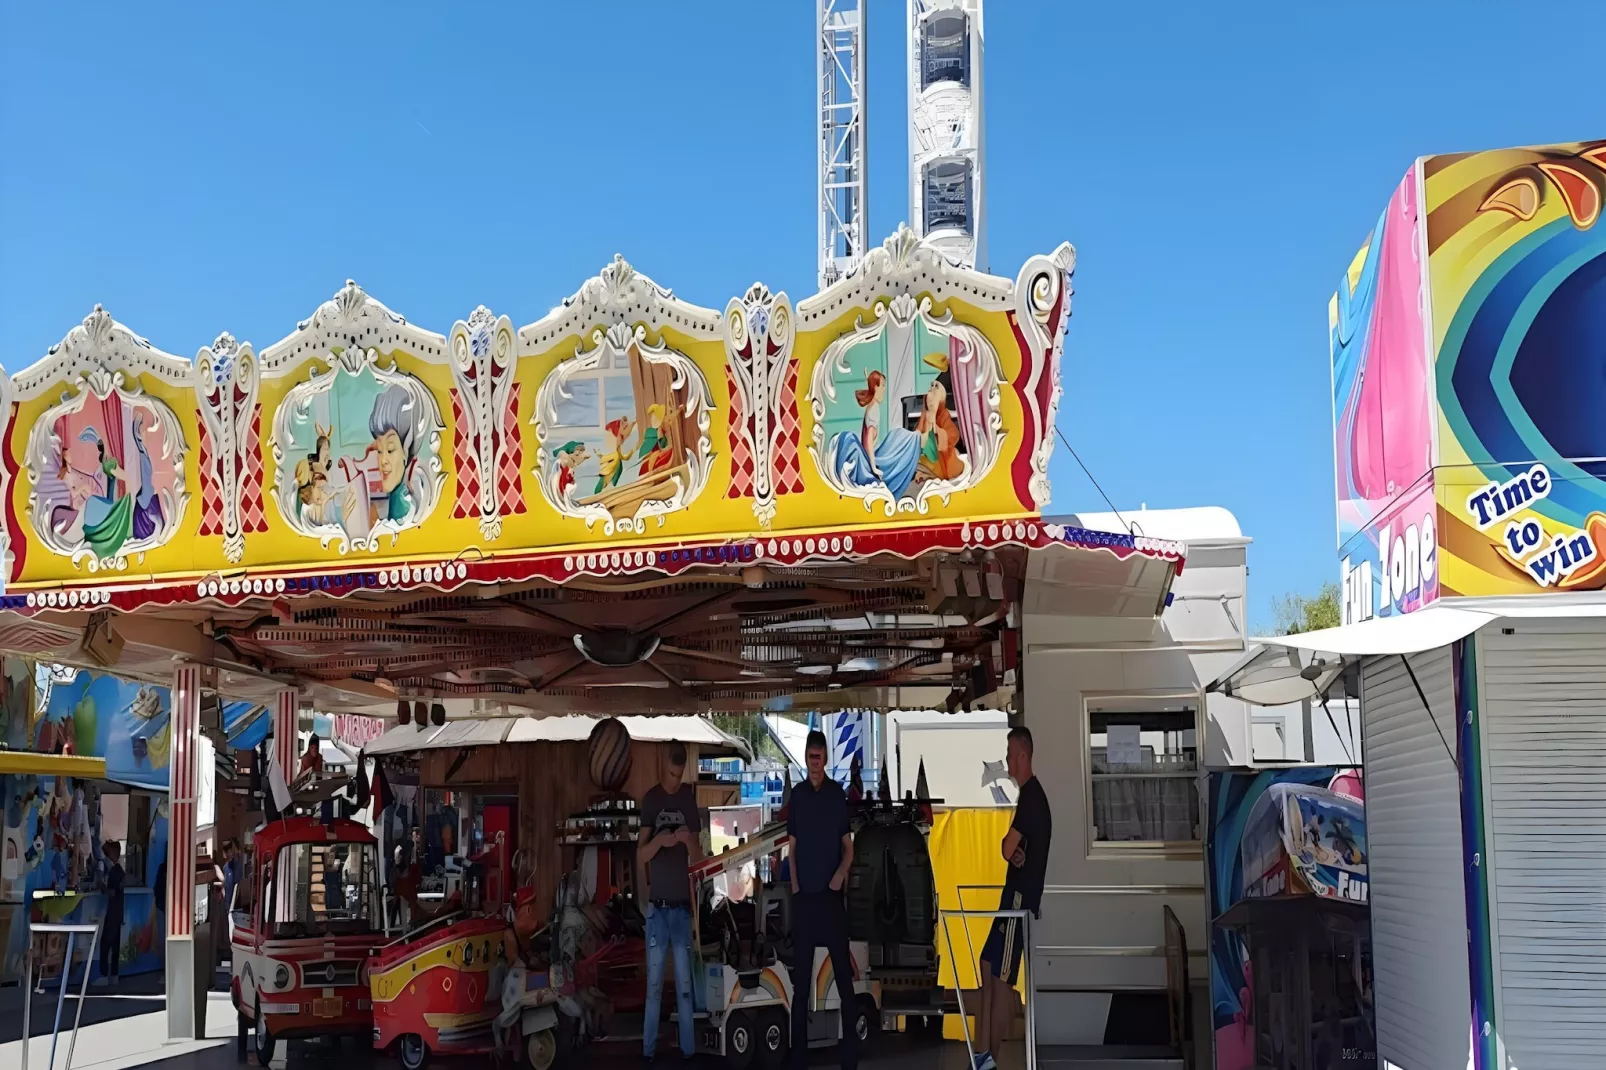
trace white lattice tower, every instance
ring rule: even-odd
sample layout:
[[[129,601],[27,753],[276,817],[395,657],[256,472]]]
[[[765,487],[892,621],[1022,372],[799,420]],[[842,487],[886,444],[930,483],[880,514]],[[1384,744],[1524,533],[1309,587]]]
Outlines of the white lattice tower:
[[[818,151],[819,281],[822,290],[857,267],[866,250],[867,220],[867,169],[865,109],[866,69],[864,0],[817,0],[818,26],[817,65],[820,118]]]

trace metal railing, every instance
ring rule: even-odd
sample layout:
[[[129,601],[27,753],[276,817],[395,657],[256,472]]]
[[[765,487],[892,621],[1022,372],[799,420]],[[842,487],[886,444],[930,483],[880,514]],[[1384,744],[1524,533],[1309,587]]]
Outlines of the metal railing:
[[[1037,1070],[1036,1020],[1032,960],[1032,924],[1034,919],[1031,911],[1021,909],[1007,910],[939,910],[938,915],[943,928],[951,963],[957,964],[949,921],[954,918],[1008,919],[1016,919],[1022,923],[1023,937],[1021,969],[1024,993],[1023,1006],[1025,1021],[1025,1070]],[[955,968],[955,989],[970,1065],[974,1064],[976,1053],[970,1030],[969,1015],[964,1006],[964,991]],[[968,923],[963,926],[969,961],[976,962],[977,958]],[[978,984],[982,980],[978,966]],[[978,1025],[981,1013],[978,1008]]]
[[[939,911],[939,917],[1027,917],[1023,952],[1028,1040],[1027,1070],[1036,1070],[1035,1014],[1032,1008],[1036,992],[1035,979],[1030,964],[1034,953],[1083,958],[1159,958],[1166,963],[1166,990],[1172,1042],[1182,1053],[1186,1067],[1192,1065],[1188,959],[1204,953],[1189,951],[1181,922],[1169,906],[1163,906],[1162,921],[1165,943],[1149,945],[1036,945],[1031,938],[1030,912],[1015,910],[982,911],[962,909],[966,892],[1000,892],[1002,885],[956,885],[961,910]],[[1204,888],[1192,885],[1092,885],[1045,888],[1046,895],[1140,895],[1203,896]],[[963,1003],[963,989],[955,968],[955,985],[966,1036],[967,1049],[975,1060]],[[976,961],[968,924],[965,933],[971,961]],[[944,925],[951,961],[955,962],[950,929]]]
[[[1082,885],[1049,887],[1044,890],[1045,897],[1052,896],[1191,896],[1204,897],[1205,889],[1198,885],[1155,885]],[[1147,945],[1040,945],[1035,950],[1046,954],[1085,958],[1166,958],[1172,953],[1167,944]],[[1196,952],[1197,957],[1204,958],[1203,952]]]
[[[33,967],[36,955],[33,939],[36,935],[54,933],[67,935],[55,1017],[51,1038],[50,1070],[54,1070],[54,1060],[61,1023],[63,1005],[73,966],[73,950],[76,935],[90,934],[89,952],[84,963],[83,978],[63,1070],[70,1070],[74,1050],[90,976],[95,964],[100,928],[94,924],[36,923],[30,925],[29,947],[25,956],[25,971],[23,987],[22,1051],[20,1069],[27,1070],[29,1064]]]

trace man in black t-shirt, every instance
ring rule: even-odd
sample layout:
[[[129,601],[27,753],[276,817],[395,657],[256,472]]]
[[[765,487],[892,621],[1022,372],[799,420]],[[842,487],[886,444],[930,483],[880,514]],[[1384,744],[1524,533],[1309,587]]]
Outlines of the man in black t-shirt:
[[[1008,732],[1006,757],[1009,775],[1019,787],[1014,817],[1000,848],[1008,864],[999,910],[1026,910],[1039,917],[1052,831],[1051,809],[1041,784],[1032,770],[1033,744],[1030,730],[1019,725]],[[1015,989],[1025,938],[1024,925],[1018,917],[996,919],[980,957],[981,999],[974,1070],[997,1070],[993,1052],[1003,1042],[1018,1006]]]
[[[655,1057],[660,1019],[663,977],[667,957],[673,954],[680,1047],[684,1060],[695,1056],[694,1005],[691,957],[693,896],[688,866],[701,857],[700,840],[701,821],[696,803],[695,784],[684,783],[687,754],[683,743],[669,743],[664,756],[661,782],[648,790],[641,801],[637,859],[645,877],[643,898],[646,920],[647,954],[647,987],[643,1034],[644,1054],[649,1062]]]
[[[839,1049],[840,1065],[846,1070],[857,1067],[856,998],[843,892],[853,859],[853,844],[847,798],[841,786],[825,775],[827,742],[822,732],[810,731],[804,751],[808,776],[790,795],[787,823],[789,839],[793,957],[791,969],[794,997],[792,1007],[791,1049],[794,1067],[806,1067],[808,1060],[809,993],[813,992],[815,949],[822,946],[828,951],[841,1005],[842,1038]]]

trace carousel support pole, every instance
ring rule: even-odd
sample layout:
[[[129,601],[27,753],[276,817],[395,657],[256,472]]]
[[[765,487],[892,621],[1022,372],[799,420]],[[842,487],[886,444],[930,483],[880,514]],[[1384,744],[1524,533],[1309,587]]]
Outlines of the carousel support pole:
[[[174,671],[170,732],[168,862],[166,872],[166,1007],[169,1039],[199,1039],[205,1035],[205,1020],[197,1020],[197,990],[204,993],[209,977],[197,976],[194,942],[195,850],[198,742],[202,671],[196,665],[180,664]]]
[[[279,690],[275,696],[272,727],[273,737],[273,763],[277,765],[287,788],[294,782],[299,760],[299,745],[298,722],[299,697],[296,688]],[[290,917],[294,911],[294,882],[290,880],[274,880],[276,917]],[[271,862],[277,864],[278,860],[256,857],[255,864],[259,867]]]
[[[291,687],[278,692],[275,697],[272,726],[273,744],[273,756],[279,767],[287,787],[294,781],[299,760],[298,707],[298,692]]]

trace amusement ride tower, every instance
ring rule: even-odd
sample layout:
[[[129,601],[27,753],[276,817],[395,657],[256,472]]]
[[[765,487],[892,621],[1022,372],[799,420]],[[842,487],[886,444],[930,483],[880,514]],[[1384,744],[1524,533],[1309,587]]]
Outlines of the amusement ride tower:
[[[819,284],[823,289],[850,272],[863,257],[867,238],[867,186],[865,128],[865,0],[818,0],[818,94],[820,107],[818,208],[819,216]]]
[[[935,244],[948,257],[967,267],[986,267],[982,92],[984,44],[981,0],[908,0],[908,45],[911,224],[917,234]]]

